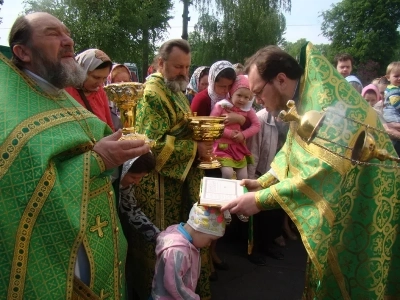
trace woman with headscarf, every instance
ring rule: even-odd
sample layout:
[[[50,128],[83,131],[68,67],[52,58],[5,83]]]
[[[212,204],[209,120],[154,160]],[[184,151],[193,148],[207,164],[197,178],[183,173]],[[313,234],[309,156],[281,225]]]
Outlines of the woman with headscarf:
[[[186,95],[189,101],[189,103],[191,103],[195,95],[200,92],[208,88],[208,77],[210,68],[206,66],[201,66],[196,69],[191,77],[189,84],[187,88]]]
[[[208,77],[208,87],[204,90],[195,95],[191,104],[191,108],[192,112],[197,112],[197,116],[209,116],[215,104],[219,101],[225,99],[229,99],[229,95],[228,92],[236,78],[236,74],[231,63],[227,61],[218,61],[211,66]]]
[[[103,86],[111,70],[112,62],[110,58],[102,51],[98,49],[89,49],[76,56],[76,60],[87,73],[87,77],[80,87],[69,87],[65,89],[71,96],[83,106],[94,114],[100,119],[106,123],[114,130],[114,128],[108,103],[108,99],[104,90]]]

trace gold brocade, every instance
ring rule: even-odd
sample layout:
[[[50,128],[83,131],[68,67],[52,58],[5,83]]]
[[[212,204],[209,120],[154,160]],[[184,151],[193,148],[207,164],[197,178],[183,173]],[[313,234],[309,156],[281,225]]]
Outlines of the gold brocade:
[[[400,299],[399,273],[400,267],[400,241],[399,237],[400,209],[400,174],[390,161],[385,167],[374,158],[368,165],[353,164],[350,160],[352,150],[360,133],[366,130],[374,137],[377,149],[385,149],[392,155],[396,155],[393,146],[375,112],[356,90],[352,87],[312,45],[308,44],[302,51],[301,62],[305,72],[300,82],[299,99],[295,99],[297,110],[301,116],[312,110],[324,113],[324,117],[310,143],[305,142],[297,133],[298,125],[291,124],[287,140],[271,165],[280,182],[257,193],[260,208],[269,209],[272,202],[271,195],[287,213],[298,229],[311,263],[307,271],[306,288],[303,299],[380,299]]]
[[[82,242],[86,232],[88,207],[90,188],[89,184],[84,184],[81,200],[80,225],[79,231],[77,235],[71,248],[70,256],[68,265],[67,278],[67,298],[72,297],[73,291],[73,282],[75,275],[75,264],[77,260],[77,256],[78,250]],[[83,177],[85,182],[88,183],[90,180],[90,161],[91,153],[87,151],[84,155],[83,172]]]
[[[156,165],[155,169],[159,172],[162,169],[166,162],[170,157],[174,150],[174,145],[175,137],[170,135],[167,135],[165,145],[156,159]]]
[[[29,255],[29,248],[31,235],[36,221],[45,202],[55,182],[54,179],[54,174],[55,170],[54,163],[50,163],[42,177],[26,207],[21,219],[15,239],[18,241],[15,245],[10,278],[10,284],[8,288],[8,294],[7,299],[23,299],[24,287],[27,265],[27,259]]]
[[[293,183],[296,187],[298,189],[303,193],[310,199],[313,200],[320,213],[321,217],[325,217],[328,221],[331,228],[334,224],[335,216],[331,208],[324,198],[323,198],[318,194],[311,188],[305,184],[303,180],[299,176],[295,176],[294,178],[293,176]]]
[[[65,116],[65,110],[61,109],[57,109],[40,113],[29,118],[17,125],[0,146],[0,179],[2,178],[7,170],[18,156],[21,150],[30,139],[33,136],[48,128],[70,122],[76,120],[75,116],[79,114],[89,115],[92,114],[82,107],[74,111],[70,111],[70,115]]]

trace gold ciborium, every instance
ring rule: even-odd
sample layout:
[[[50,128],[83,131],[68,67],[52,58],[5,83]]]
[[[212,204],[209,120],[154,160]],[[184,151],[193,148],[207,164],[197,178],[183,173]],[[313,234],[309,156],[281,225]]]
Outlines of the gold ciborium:
[[[224,117],[200,116],[192,115],[186,116],[190,123],[188,124],[193,131],[193,140],[198,141],[214,141],[221,137],[223,133],[224,129]],[[211,169],[220,168],[221,166],[220,162],[211,154],[210,156],[206,157],[200,157],[200,163],[197,168],[206,169]]]
[[[123,133],[126,134],[135,133],[135,128],[136,106],[138,101],[143,95],[144,88],[142,83],[134,82],[126,82],[122,83],[118,83],[110,84],[104,87],[105,90],[110,101],[114,102],[120,111],[121,120],[123,127]]]

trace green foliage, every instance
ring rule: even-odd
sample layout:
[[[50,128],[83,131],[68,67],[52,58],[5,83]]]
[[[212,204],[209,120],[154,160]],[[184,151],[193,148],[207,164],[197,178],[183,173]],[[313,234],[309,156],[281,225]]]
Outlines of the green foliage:
[[[284,41],[281,45],[282,49],[283,49],[295,58],[298,58],[301,49],[307,42],[306,38],[302,38],[300,39],[293,43],[293,42]],[[329,59],[331,59],[331,52],[330,45],[328,44],[317,44],[315,45],[314,45],[321,53],[323,55]]]
[[[399,60],[395,55],[400,43],[400,36],[398,30],[400,19],[400,0],[343,0],[333,6],[330,10],[326,11],[321,14],[324,20],[322,24],[322,28],[323,35],[332,41],[331,50],[334,54],[345,52],[350,53],[355,58],[355,65],[371,65],[370,61],[374,62],[378,73],[383,74],[386,67],[392,60]]]
[[[70,30],[75,43],[76,52],[80,52],[89,48],[99,48],[105,52],[116,62],[143,62],[147,67],[150,53],[154,50],[154,44],[162,39],[167,30],[169,18],[170,19],[169,11],[172,6],[171,0],[38,0],[26,0],[26,13],[38,11],[43,11],[48,12],[61,20]],[[143,55],[143,51],[148,54]]]
[[[225,59],[234,63],[243,61],[259,49],[270,44],[277,44],[282,42],[282,37],[286,27],[285,17],[278,11],[277,6],[289,3],[290,6],[290,1],[241,0],[215,0],[215,6],[218,12],[217,14],[205,13],[201,14],[193,32],[189,36],[189,41],[192,47],[192,63],[196,65],[210,65],[214,62],[221,59]],[[205,3],[205,0],[198,0],[197,4]]]

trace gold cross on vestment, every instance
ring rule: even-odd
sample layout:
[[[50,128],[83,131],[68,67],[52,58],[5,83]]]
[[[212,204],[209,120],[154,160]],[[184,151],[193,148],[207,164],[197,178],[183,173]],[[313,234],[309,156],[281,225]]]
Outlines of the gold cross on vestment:
[[[102,228],[108,225],[108,221],[105,221],[101,222],[100,217],[98,214],[96,217],[96,225],[91,226],[90,231],[90,232],[94,232],[97,231],[100,238],[101,236],[101,239],[104,235]]]
[[[105,299],[109,297],[109,293],[104,294],[104,289],[101,289],[100,296],[99,294],[100,300],[101,300]]]

